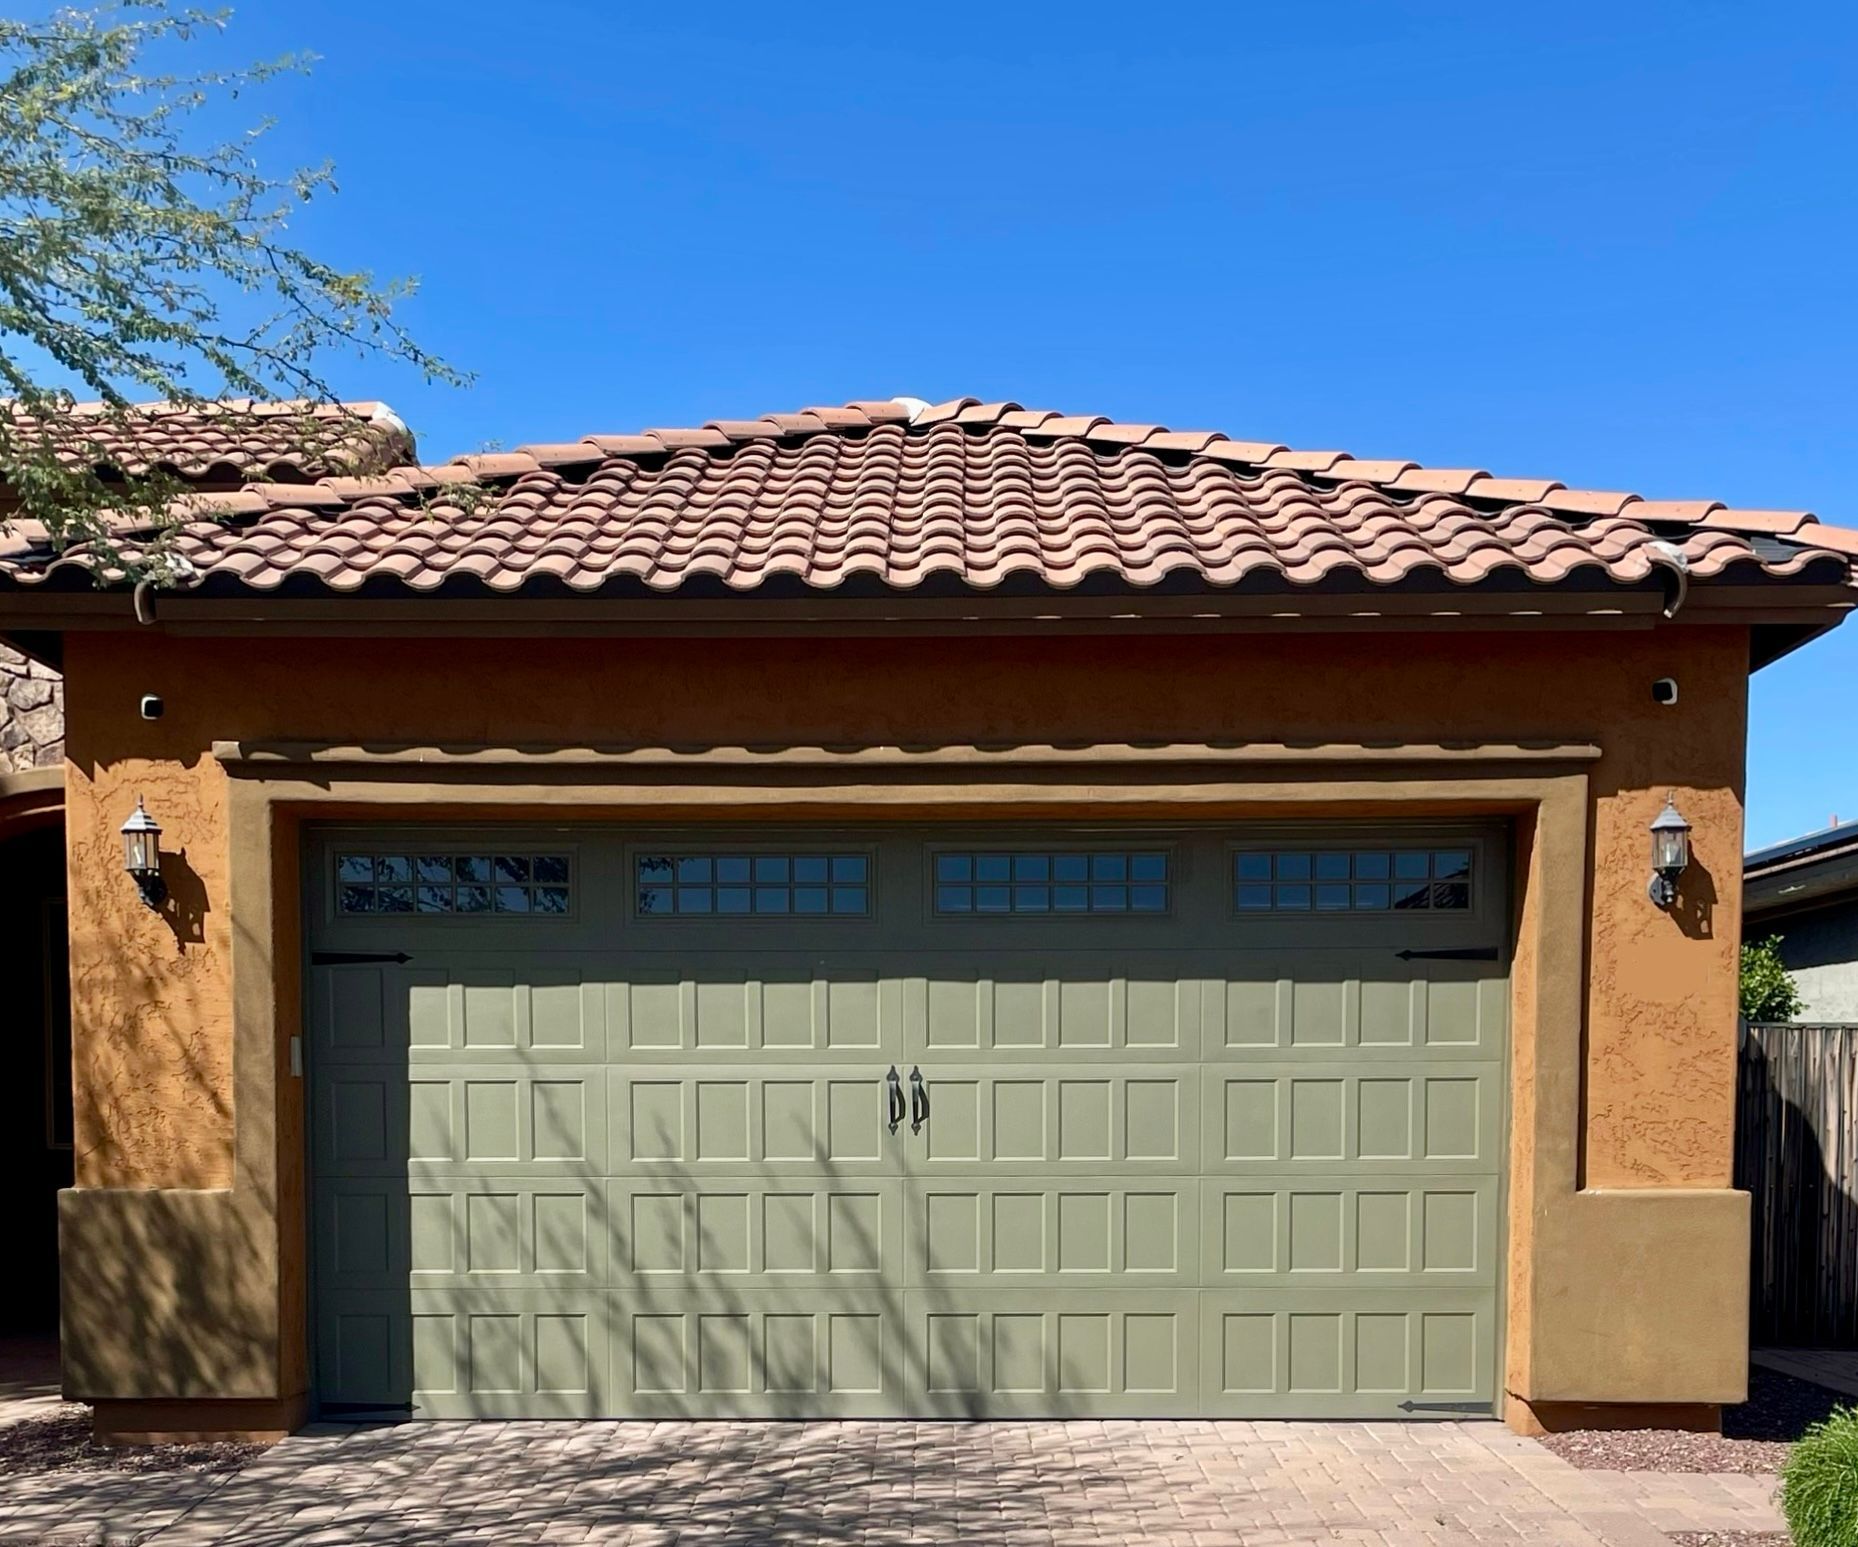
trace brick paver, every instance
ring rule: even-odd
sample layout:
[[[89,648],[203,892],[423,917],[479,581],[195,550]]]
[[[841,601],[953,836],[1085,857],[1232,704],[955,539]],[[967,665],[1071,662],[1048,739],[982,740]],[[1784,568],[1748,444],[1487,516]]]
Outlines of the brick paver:
[[[1762,1493],[1772,1480],[1584,1472],[1494,1424],[1091,1422],[1031,1423],[447,1423],[311,1430],[285,1441],[232,1478],[177,1479],[108,1476],[27,1478],[0,1490],[0,1535],[151,1543],[155,1547],[307,1547],[311,1544],[600,1544],[604,1547],[891,1547],[895,1544],[963,1543],[1005,1547],[1285,1547],[1314,1542],[1372,1547],[1669,1547],[1664,1530],[1776,1529]]]
[[[1779,1479],[1770,1475],[1718,1474],[1678,1474],[1595,1471],[1586,1475],[1598,1478],[1616,1496],[1627,1500],[1666,1532],[1779,1532],[1786,1528],[1774,1499]]]

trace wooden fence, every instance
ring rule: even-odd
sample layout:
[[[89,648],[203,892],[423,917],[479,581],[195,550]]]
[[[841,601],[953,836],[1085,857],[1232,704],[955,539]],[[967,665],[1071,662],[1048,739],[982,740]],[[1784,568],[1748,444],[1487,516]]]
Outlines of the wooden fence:
[[[1858,1025],[1746,1024],[1739,1039],[1735,1185],[1750,1192],[1752,1200],[1751,1338],[1755,1346],[1858,1348],[1858,1054]]]

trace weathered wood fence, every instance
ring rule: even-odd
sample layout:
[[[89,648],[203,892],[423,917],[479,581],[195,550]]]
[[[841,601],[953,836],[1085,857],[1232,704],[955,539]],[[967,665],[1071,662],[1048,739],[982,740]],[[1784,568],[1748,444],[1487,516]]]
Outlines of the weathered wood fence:
[[[1858,1048],[1858,1025],[1744,1024],[1739,1040],[1735,1183],[1752,1194],[1751,1339],[1755,1345],[1858,1348]]]

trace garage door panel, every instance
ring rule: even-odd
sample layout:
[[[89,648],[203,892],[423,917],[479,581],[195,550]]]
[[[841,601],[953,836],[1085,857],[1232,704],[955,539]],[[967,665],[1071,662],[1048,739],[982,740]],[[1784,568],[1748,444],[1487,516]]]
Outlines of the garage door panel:
[[[313,1054],[328,1064],[400,1066],[411,1063],[447,1063],[463,1057],[482,1062],[504,1061],[525,1066],[553,1062],[604,1062],[607,1056],[605,989],[575,966],[512,956],[501,966],[486,952],[452,963],[435,953],[422,952],[408,965],[352,963],[317,967],[312,976],[310,1022]]]
[[[1311,1056],[1321,1059],[1343,1049],[1382,1059],[1493,1057],[1501,1053],[1507,1026],[1507,981],[1495,961],[1401,960],[1397,953],[1292,949],[1262,954],[1252,972],[1229,964],[1221,981],[1209,985],[1206,1054],[1208,1060]]]
[[[679,955],[657,968],[614,968],[604,993],[615,1053],[637,1062],[727,1062],[751,1053],[771,1061],[864,1063],[881,1056],[890,1062],[903,1055],[904,986],[898,978],[886,978],[867,961],[839,957],[750,955]]]
[[[1358,1176],[1306,1177],[1290,1185],[1272,1177],[1204,1179],[1200,1187],[1201,1282],[1209,1288],[1248,1290],[1270,1287],[1323,1289],[1342,1279],[1363,1290],[1493,1286],[1498,1274],[1498,1187],[1487,1175],[1417,1180],[1384,1174],[1368,1180]]]
[[[649,1417],[882,1417],[910,1410],[912,1386],[901,1299],[891,1295],[838,1291],[776,1292],[705,1288],[668,1294],[624,1295],[612,1300],[611,1385],[618,1411]]]
[[[618,1065],[607,1072],[607,1108],[611,1116],[615,1167],[621,1171],[678,1176],[728,1172],[774,1175],[827,1172],[841,1176],[895,1175],[901,1170],[904,1128],[895,1136],[888,1131],[889,1098],[883,1068],[873,1063],[865,1072],[795,1065],[775,1072],[735,1065],[647,1068]]]
[[[978,1288],[1066,1290],[1124,1288],[1191,1289],[1198,1283],[1200,1209],[1197,1178],[1157,1177],[1136,1181],[1079,1179],[1059,1184],[1044,1170],[977,1180],[909,1180],[908,1284],[971,1293]]]
[[[1495,1314],[1488,1289],[1380,1291],[1369,1294],[1354,1287],[1304,1292],[1288,1302],[1282,1290],[1201,1294],[1202,1408],[1210,1416],[1308,1418],[1406,1415],[1452,1417],[1488,1411],[1495,1395]]]
[[[599,1288],[608,1280],[610,1226],[603,1184],[575,1178],[490,1177],[408,1182],[398,1177],[332,1178],[318,1190],[314,1224],[320,1281],[333,1289],[442,1288]]]
[[[524,1291],[328,1291],[318,1298],[318,1387],[324,1410],[335,1415],[356,1409],[434,1419],[572,1417],[611,1407],[607,1386],[609,1301],[601,1294],[554,1288]]]
[[[666,1177],[650,1181],[612,1184],[608,1190],[615,1286],[665,1294],[680,1286],[692,1292],[762,1289],[783,1291],[852,1290],[901,1283],[903,1272],[904,1209],[900,1181],[879,1178],[849,1179],[794,1176],[780,1179]]]
[[[919,1412],[965,1418],[1159,1416],[1195,1413],[1199,1404],[1199,1321],[1193,1292],[1067,1291],[1006,1291],[990,1289],[978,1292],[909,1291],[905,1297],[912,1348],[920,1351]]]
[[[1159,961],[1146,971],[1133,964],[1118,971],[1106,971],[1104,953],[1077,952],[1018,959],[1006,953],[978,958],[916,959],[900,985],[904,994],[904,1054],[914,1062],[996,1055],[1003,1060],[1024,1059],[1042,1052],[1063,1054],[1069,1062],[1120,1061],[1136,1056],[1157,1062],[1191,1061],[1200,1055],[1205,984],[1180,976],[1177,962]]]
[[[928,1115],[918,1141],[909,1149],[909,1168],[926,1176],[1037,1162],[1055,1174],[1083,1171],[1098,1173],[1107,1165],[1132,1174],[1197,1170],[1201,1105],[1198,1070],[1188,1065],[1100,1064],[1059,1072],[1056,1063],[980,1065],[938,1059],[922,1068]]]
[[[1401,914],[1371,877],[1317,893],[1293,877],[1241,894],[1236,854],[1281,851],[1228,832],[1011,841],[901,828],[854,844],[870,886],[844,913],[794,914],[797,884],[729,919],[678,879],[646,909],[634,873],[640,855],[715,861],[710,840],[589,831],[573,848],[568,913],[402,914],[374,850],[401,865],[446,846],[404,833],[340,838],[311,851],[314,965],[306,990],[317,1392],[325,1404],[371,1403],[433,1417],[1209,1416],[1378,1418],[1488,1411],[1495,1393],[1508,1002],[1499,842],[1455,833],[1438,852],[1477,853],[1467,910],[1458,878]],[[936,855],[1016,855],[1071,852],[1167,854],[1165,890],[1144,915],[1115,883],[1069,917],[1037,877],[989,893],[978,878],[943,910]],[[1337,834],[1284,846],[1287,865],[1377,864],[1431,839]],[[846,837],[726,840],[736,863],[848,852]],[[561,854],[559,834],[460,838],[474,856]],[[354,869],[373,906],[343,901],[334,855]],[[904,1112],[890,1128],[893,1067]]]
[[[1503,1097],[1497,1064],[1437,1063],[1413,1067],[1322,1065],[1263,1061],[1205,1071],[1202,1097],[1206,1169],[1211,1173],[1293,1172],[1303,1169],[1382,1172],[1441,1170],[1456,1172],[1498,1166]]]
[[[417,1175],[435,1169],[458,1175],[488,1175],[507,1170],[584,1177],[606,1174],[608,1157],[607,1081],[605,1068],[548,1064],[531,1071],[515,1066],[453,1063],[407,1069],[373,1065],[337,1066],[321,1073],[315,1125],[315,1162],[324,1176]]]

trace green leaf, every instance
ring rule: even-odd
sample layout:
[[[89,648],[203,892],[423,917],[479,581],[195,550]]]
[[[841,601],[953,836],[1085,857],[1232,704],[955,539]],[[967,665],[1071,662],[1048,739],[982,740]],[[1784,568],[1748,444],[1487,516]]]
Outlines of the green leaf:
[[[1781,960],[1780,947],[1783,937],[1775,935],[1758,942],[1746,942],[1741,948],[1739,982],[1740,1013],[1745,1020],[1756,1022],[1791,1021],[1803,1008],[1803,1000],[1793,979]]]

